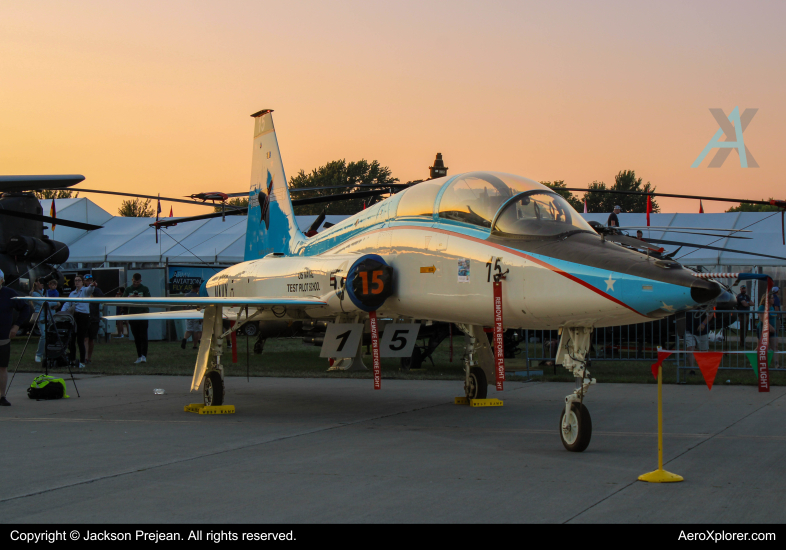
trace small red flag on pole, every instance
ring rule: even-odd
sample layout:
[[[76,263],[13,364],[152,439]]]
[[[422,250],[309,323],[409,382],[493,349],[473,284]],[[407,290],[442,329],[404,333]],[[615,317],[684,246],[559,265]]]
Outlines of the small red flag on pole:
[[[584,214],[587,214],[588,212],[587,203],[586,199],[584,199]]]
[[[700,199],[700,206],[699,213],[704,213],[702,201]]]
[[[170,210],[169,217],[172,218],[173,216],[173,210],[172,206],[170,206]]]
[[[651,196],[652,195],[647,195],[647,202],[646,217],[647,225],[649,228],[650,224],[650,215],[652,211]]]

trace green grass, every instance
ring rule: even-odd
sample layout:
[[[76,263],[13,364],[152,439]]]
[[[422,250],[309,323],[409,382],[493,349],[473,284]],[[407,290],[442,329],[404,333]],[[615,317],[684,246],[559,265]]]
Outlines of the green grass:
[[[108,343],[97,342],[91,364],[79,373],[117,375],[149,374],[160,375],[192,375],[197,352],[192,350],[190,341],[183,351],[178,342],[149,342],[148,363],[135,365],[136,353],[134,343],[127,339],[113,339]],[[319,348],[305,345],[298,339],[268,339],[263,355],[248,355],[248,369],[250,376],[372,379],[372,372],[327,372],[327,360],[319,357]],[[454,338],[454,361],[449,361],[449,347],[447,339],[434,352],[434,364],[426,360],[424,369],[407,372],[401,372],[399,359],[382,359],[382,374],[385,379],[423,379],[464,380],[462,358],[463,338]],[[655,383],[649,367],[655,361],[606,361],[594,359],[590,374],[600,382]],[[231,350],[222,357],[228,376],[245,376],[247,371],[246,341],[242,336],[238,341],[238,363],[231,363]],[[725,383],[753,385],[757,384],[752,370],[718,371],[715,384]],[[543,370],[543,376],[532,376],[535,380],[556,381],[573,381],[572,376],[561,367],[544,366],[538,366],[538,361],[532,361],[531,370]],[[38,339],[34,337],[30,342],[20,364],[18,371],[32,373],[42,372],[42,365],[33,361]],[[514,360],[506,360],[509,380],[525,380],[512,374],[513,371],[526,371],[526,362],[520,356]],[[25,343],[25,337],[12,340],[11,361],[8,369],[13,372]],[[676,365],[668,360],[664,365],[664,383],[676,383]],[[693,376],[686,371],[681,372],[681,381],[690,384],[705,384],[697,367]],[[746,365],[747,361],[744,357],[726,356],[721,366]],[[786,385],[786,372],[771,372],[771,385]],[[541,353],[540,346],[530,344],[531,357]],[[369,355],[363,361],[370,368],[372,363]],[[67,372],[64,368],[53,372]]]

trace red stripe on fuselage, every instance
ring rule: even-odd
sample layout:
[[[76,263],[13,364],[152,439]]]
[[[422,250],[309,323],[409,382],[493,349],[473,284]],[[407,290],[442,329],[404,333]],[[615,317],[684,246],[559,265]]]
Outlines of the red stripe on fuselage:
[[[633,312],[646,318],[646,315],[642,314],[623,302],[575,276],[545,262],[518,250],[489,242],[485,240],[455,232],[436,228],[417,226],[397,226],[369,231],[366,235],[377,232],[392,231],[399,229],[411,229],[435,232],[455,236],[467,240],[489,246],[508,253],[524,258],[567,278],[581,285],[603,297]]]

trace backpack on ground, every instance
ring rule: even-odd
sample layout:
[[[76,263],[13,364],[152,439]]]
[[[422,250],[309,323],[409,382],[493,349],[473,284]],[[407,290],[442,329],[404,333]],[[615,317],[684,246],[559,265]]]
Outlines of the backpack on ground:
[[[27,391],[29,399],[43,400],[67,398],[65,381],[63,379],[45,375],[40,375],[35,378]]]

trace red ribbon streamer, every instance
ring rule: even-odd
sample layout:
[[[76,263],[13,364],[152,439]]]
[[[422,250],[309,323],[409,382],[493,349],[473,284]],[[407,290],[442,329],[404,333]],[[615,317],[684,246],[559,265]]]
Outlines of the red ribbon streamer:
[[[759,392],[769,392],[768,353],[770,335],[769,314],[769,298],[773,285],[773,279],[767,278],[767,289],[765,297],[761,336],[757,350],[759,367]]]
[[[377,319],[376,311],[371,311],[369,314],[372,348],[373,367],[374,389],[377,390],[381,389],[381,369],[379,343]]]
[[[496,387],[496,391],[503,391],[503,384],[505,377],[504,350],[503,313],[502,298],[502,284],[500,280],[493,283],[494,305],[494,335]]]
[[[232,347],[232,363],[238,363],[237,354],[237,348],[236,331],[232,330],[230,336]],[[230,321],[230,327],[234,327],[235,323],[234,321]]]
[[[449,323],[449,362],[453,361],[453,348],[452,329],[452,323]]]
[[[666,351],[658,351],[658,358],[657,362],[652,365],[651,368],[653,376],[657,379],[658,374],[658,370],[661,366],[664,360],[670,356],[674,352]]]

